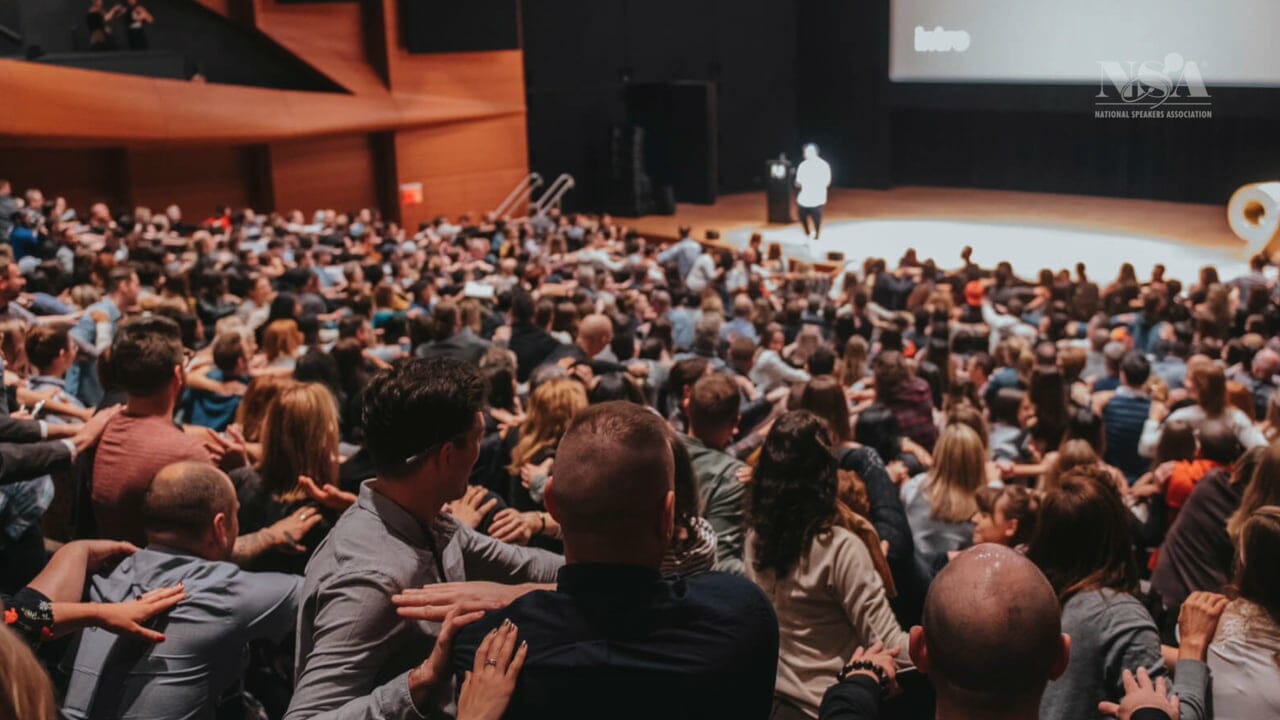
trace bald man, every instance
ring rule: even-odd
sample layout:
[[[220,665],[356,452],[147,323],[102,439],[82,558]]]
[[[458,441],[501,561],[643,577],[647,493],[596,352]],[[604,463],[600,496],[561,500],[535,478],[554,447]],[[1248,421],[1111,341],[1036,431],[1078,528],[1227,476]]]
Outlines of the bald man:
[[[156,645],[143,645],[100,629],[85,630],[78,648],[63,710],[67,719],[144,717],[157,720],[212,716],[244,702],[236,688],[243,674],[246,644],[259,638],[278,643],[295,624],[302,578],[283,574],[245,572],[230,561],[238,533],[238,504],[233,483],[224,473],[208,463],[182,462],[161,468],[148,487],[142,509],[148,545],[123,561],[110,575],[91,578],[89,595],[94,602],[123,602],[152,589],[182,584],[188,598],[171,611],[159,629],[167,638]]]
[[[1251,363],[1250,386],[1254,398],[1256,413],[1256,419],[1262,420],[1266,418],[1270,402],[1277,389],[1277,376],[1280,376],[1280,353],[1270,348],[1264,348],[1255,355]]]
[[[1071,640],[1061,632],[1061,615],[1054,589],[1036,566],[1020,554],[1002,545],[982,544],[960,554],[933,580],[927,595],[921,626],[913,627],[910,634],[910,657],[920,671],[927,674],[936,692],[936,718],[999,718],[1003,720],[1034,720],[1039,714],[1041,696],[1048,682],[1062,675],[1068,664]],[[826,692],[819,717],[825,720],[850,720],[876,717],[880,692],[874,677],[852,672]]]
[[[554,591],[534,591],[460,632],[454,648],[454,668],[469,669],[484,635],[507,619],[518,625],[520,640],[528,643],[528,657],[505,718],[646,718],[705,720],[711,718],[762,719],[770,716],[778,653],[778,623],[768,600],[754,584],[735,576],[712,572],[679,579],[661,576],[658,569],[672,536],[674,520],[674,439],[659,415],[625,401],[592,406],[575,417],[558,447],[555,475],[547,489],[547,508],[562,527],[566,562]]]

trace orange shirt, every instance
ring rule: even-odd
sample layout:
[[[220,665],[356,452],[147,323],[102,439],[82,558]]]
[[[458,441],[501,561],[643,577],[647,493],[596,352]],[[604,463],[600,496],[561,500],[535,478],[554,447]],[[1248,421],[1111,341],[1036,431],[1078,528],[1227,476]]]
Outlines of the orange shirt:
[[[1198,482],[1210,471],[1219,466],[1217,462],[1205,459],[1198,459],[1191,461],[1179,461],[1175,464],[1166,489],[1165,498],[1166,505],[1172,512],[1176,512],[1184,504]]]

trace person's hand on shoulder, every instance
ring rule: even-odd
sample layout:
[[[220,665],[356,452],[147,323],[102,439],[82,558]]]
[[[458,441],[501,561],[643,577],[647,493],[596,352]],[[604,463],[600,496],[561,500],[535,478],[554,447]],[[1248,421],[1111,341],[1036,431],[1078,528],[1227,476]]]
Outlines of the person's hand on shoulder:
[[[1140,668],[1136,676],[1126,668],[1121,676],[1126,693],[1120,703],[1102,702],[1097,706],[1100,713],[1123,720],[1130,720],[1139,710],[1152,709],[1161,711],[1172,720],[1179,720],[1179,702],[1176,695],[1168,696],[1165,677],[1158,678],[1153,685],[1146,668]]]
[[[1178,620],[1179,642],[1179,659],[1205,661],[1208,647],[1214,636],[1218,622],[1228,603],[1228,599],[1220,594],[1205,592],[1193,592],[1182,605]]]
[[[518,628],[506,620],[501,626],[488,634],[476,652],[473,669],[467,672],[459,695],[457,720],[499,720],[506,711],[528,652],[527,642],[517,644]]]

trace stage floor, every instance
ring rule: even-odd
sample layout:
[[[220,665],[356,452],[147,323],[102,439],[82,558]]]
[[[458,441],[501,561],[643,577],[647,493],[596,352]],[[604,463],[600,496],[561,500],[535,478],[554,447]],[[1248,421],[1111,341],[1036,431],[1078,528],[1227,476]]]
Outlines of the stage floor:
[[[629,223],[643,234],[672,238],[680,225],[690,225],[699,239],[710,229],[719,230],[722,241],[743,247],[752,233],[761,232],[767,243],[779,242],[788,258],[823,261],[829,251],[843,252],[847,262],[874,255],[895,263],[907,248],[916,248],[921,259],[932,257],[943,268],[957,267],[962,246],[974,247],[973,261],[988,267],[1007,259],[1021,276],[1033,277],[1040,268],[1073,269],[1076,262],[1085,262],[1091,278],[1100,283],[1110,282],[1123,262],[1134,263],[1140,278],[1147,278],[1154,263],[1164,263],[1171,277],[1194,283],[1202,266],[1215,264],[1226,279],[1246,271],[1246,246],[1227,227],[1225,206],[1035,193],[924,187],[901,187],[886,191],[833,189],[829,197],[821,240],[808,242],[798,224],[773,225],[762,222],[767,208],[763,192],[722,196],[714,206],[679,204],[676,216],[645,216]]]

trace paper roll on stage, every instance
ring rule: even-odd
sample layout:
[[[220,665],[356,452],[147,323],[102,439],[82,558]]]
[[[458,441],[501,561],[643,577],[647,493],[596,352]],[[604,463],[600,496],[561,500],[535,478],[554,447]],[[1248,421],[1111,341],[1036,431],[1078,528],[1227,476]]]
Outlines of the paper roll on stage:
[[[1275,247],[1280,230],[1280,180],[1262,183],[1255,183],[1243,186],[1234,193],[1228,205],[1228,221],[1233,233],[1246,242],[1250,255],[1262,252],[1272,253],[1280,248]]]

